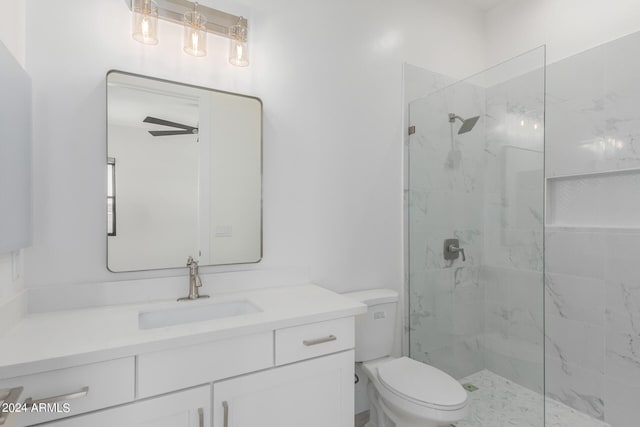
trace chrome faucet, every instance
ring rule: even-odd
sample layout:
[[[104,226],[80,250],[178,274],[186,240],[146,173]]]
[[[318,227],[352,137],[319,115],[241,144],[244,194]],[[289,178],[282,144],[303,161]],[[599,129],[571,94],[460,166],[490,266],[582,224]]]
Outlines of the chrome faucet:
[[[189,255],[187,262],[187,266],[189,269],[189,295],[186,297],[179,298],[178,301],[183,301],[196,300],[202,298],[209,298],[209,295],[200,295],[198,288],[202,286],[202,283],[198,271],[198,262],[193,260],[194,259]]]

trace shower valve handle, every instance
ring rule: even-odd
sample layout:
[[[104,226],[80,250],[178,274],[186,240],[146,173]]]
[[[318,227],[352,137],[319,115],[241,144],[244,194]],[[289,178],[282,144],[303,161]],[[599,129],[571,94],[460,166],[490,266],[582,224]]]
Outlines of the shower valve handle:
[[[446,239],[444,242],[444,260],[453,260],[458,259],[459,255],[462,254],[462,260],[466,262],[466,258],[464,249],[460,247],[459,239]]]
[[[460,248],[452,244],[453,245],[449,245],[448,250],[452,253],[458,253],[458,252],[462,255],[462,259],[464,263],[466,260],[465,252],[463,248]]]

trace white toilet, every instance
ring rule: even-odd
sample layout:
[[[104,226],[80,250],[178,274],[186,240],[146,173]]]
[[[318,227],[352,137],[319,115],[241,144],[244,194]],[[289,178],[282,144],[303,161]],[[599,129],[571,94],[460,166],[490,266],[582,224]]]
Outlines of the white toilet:
[[[367,389],[370,407],[370,420],[365,427],[418,427],[435,427],[448,426],[465,418],[468,412],[466,391],[454,378],[436,368],[406,357],[397,358],[391,357],[395,332],[395,323],[398,294],[394,291],[385,288],[344,294],[369,306],[368,312],[356,318],[356,333],[355,356],[356,362],[362,362],[362,367],[369,379]]]

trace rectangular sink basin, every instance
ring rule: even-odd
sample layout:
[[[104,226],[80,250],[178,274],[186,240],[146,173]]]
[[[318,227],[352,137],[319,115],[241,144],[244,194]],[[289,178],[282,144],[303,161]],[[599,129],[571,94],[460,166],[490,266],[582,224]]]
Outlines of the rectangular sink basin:
[[[238,300],[232,301],[204,304],[200,304],[189,306],[189,302],[183,302],[184,306],[165,310],[152,311],[139,313],[139,329],[149,329],[210,320],[232,317],[261,312],[262,310],[247,300]]]

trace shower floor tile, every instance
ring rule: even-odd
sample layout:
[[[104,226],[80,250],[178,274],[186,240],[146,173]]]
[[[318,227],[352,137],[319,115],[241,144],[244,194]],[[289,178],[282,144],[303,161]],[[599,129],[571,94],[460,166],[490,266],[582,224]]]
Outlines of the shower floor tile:
[[[546,408],[542,408],[542,399],[541,395],[504,378],[487,370],[483,370],[464,378],[460,382],[464,384],[471,383],[479,389],[470,393],[470,411],[467,419],[456,424],[456,427],[543,427],[543,414],[546,410],[546,422],[545,427],[611,427],[610,425],[599,420],[594,419],[552,399],[546,399]]]

